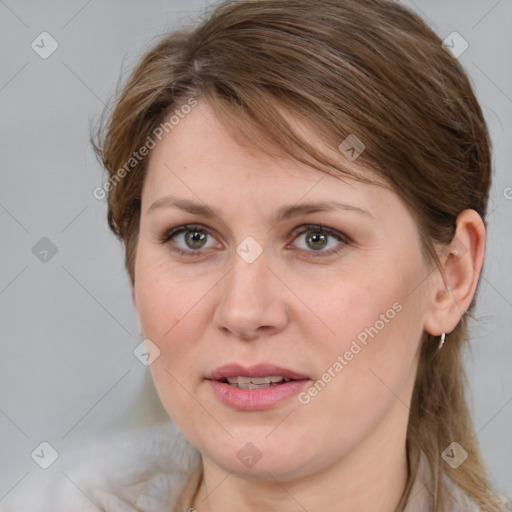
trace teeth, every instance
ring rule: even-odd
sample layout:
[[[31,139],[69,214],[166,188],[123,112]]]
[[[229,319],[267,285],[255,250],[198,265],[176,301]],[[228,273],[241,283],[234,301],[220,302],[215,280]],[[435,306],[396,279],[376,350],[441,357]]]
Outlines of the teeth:
[[[272,376],[267,378],[270,379],[270,382],[279,382],[282,380],[286,381],[284,382],[288,382],[292,379],[285,378],[278,376]]]
[[[239,388],[248,389],[254,389],[268,387],[275,385],[283,381],[288,383],[291,379],[286,378],[279,376],[257,377],[247,377],[239,376],[237,377],[230,377],[226,379],[229,384]]]

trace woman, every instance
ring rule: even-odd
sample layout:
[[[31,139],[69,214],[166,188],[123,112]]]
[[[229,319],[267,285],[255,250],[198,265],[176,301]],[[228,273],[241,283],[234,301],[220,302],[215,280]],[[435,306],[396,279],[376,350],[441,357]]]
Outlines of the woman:
[[[109,226],[125,245],[125,263],[155,385],[165,410],[196,452],[180,472],[181,447],[145,460],[134,492],[121,486],[103,500],[95,488],[86,491],[97,506],[110,510],[285,511],[300,510],[389,511],[512,511],[490,488],[466,402],[462,355],[484,258],[487,206],[491,173],[490,141],[482,113],[466,74],[456,59],[418,16],[397,2],[385,0],[328,0],[314,4],[301,0],[244,0],[218,5],[197,27],[172,33],[148,51],[130,77],[93,144],[110,177],[94,194],[107,197]]]

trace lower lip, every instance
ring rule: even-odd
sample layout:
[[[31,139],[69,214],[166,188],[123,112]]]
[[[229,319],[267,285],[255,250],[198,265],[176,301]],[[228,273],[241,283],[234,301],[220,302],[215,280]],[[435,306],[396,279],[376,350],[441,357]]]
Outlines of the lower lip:
[[[283,400],[299,393],[310,380],[304,379],[302,380],[296,380],[273,386],[257,389],[244,389],[231,386],[221,381],[209,380],[215,394],[220,400],[224,404],[238,410],[262,410],[270,408],[274,406],[279,402]]]

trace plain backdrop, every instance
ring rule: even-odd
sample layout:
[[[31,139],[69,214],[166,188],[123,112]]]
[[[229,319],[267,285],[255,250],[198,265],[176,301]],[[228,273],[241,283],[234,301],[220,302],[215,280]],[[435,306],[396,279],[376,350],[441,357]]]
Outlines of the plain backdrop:
[[[207,4],[202,0],[154,0],[126,2],[118,0],[26,1],[0,0],[0,146],[1,150],[0,189],[0,312],[2,335],[0,365],[0,507],[15,507],[42,482],[58,481],[76,462],[71,455],[75,449],[117,432],[138,428],[166,419],[146,369],[132,354],[140,340],[120,245],[107,228],[105,202],[95,199],[92,192],[105,178],[89,144],[89,130],[113,92],[123,70],[126,74],[157,37],[191,20]],[[478,323],[472,325],[472,352],[467,354],[472,410],[482,449],[498,491],[512,495],[512,348],[510,332],[512,327],[512,234],[510,224],[512,213],[512,75],[510,61],[512,46],[512,2],[508,0],[420,0],[403,2],[418,12],[443,39],[456,30],[469,45],[459,59],[469,74],[486,117],[493,138],[495,175],[489,211],[488,251],[479,294]],[[55,463],[44,471],[30,455],[47,441],[60,455]],[[57,45],[57,49],[47,58],[40,56]]]

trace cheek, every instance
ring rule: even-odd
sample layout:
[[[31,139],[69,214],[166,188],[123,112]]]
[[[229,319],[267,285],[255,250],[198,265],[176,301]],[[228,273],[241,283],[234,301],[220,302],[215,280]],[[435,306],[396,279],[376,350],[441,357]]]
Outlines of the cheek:
[[[181,270],[170,268],[168,262],[162,262],[141,250],[137,260],[136,286],[137,306],[138,314],[146,336],[158,343],[173,337],[185,326],[190,324],[192,319],[196,316],[203,306],[203,300],[215,284],[214,276],[196,278],[192,275],[188,275],[187,269]]]
[[[166,264],[151,259],[151,255],[140,250],[137,261],[136,284],[137,310],[144,336],[152,341],[160,350],[160,356],[151,364],[150,368],[156,389],[164,406],[175,422],[180,424],[189,420],[190,410],[194,403],[190,397],[195,385],[190,376],[197,375],[197,361],[201,360],[200,347],[194,341],[202,338],[201,331],[204,327],[204,318],[208,292],[217,282],[212,278],[193,279],[168,268]],[[201,416],[201,409],[193,414]]]
[[[316,378],[321,380],[318,395],[323,395],[323,404],[332,401],[332,405],[350,409],[353,415],[367,414],[369,409],[363,406],[371,407],[375,402],[390,399],[403,388],[410,372],[414,369],[413,364],[422,332],[421,289],[410,294],[410,286],[404,272],[410,276],[419,276],[418,269],[408,268],[385,272],[381,270],[373,274],[367,273],[363,276],[353,276],[352,282],[342,282],[325,294],[324,300],[318,300],[313,307],[320,311],[323,323],[328,326],[328,334],[316,337],[315,366],[319,371]],[[321,383],[327,383],[324,390]]]
[[[398,315],[393,307],[400,295],[399,290],[388,283],[381,284],[368,271],[363,275],[353,274],[345,279],[324,280],[324,287],[313,289],[305,284],[298,292],[301,296],[308,297],[307,304],[310,310],[314,312],[318,321],[307,323],[322,326],[322,330],[311,334],[315,347],[320,349],[315,353],[323,359],[324,365],[334,362],[338,356],[350,350],[356,340],[363,349],[369,344],[369,340],[374,339],[376,345],[377,339],[384,337],[373,335],[389,330],[389,326]],[[304,320],[298,320],[304,329],[308,329],[307,324]],[[358,351],[356,346],[352,351]],[[385,316],[381,321],[381,314]],[[353,356],[346,354],[349,358]]]

